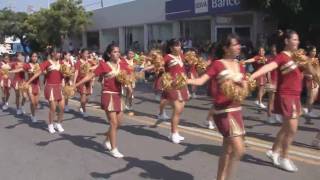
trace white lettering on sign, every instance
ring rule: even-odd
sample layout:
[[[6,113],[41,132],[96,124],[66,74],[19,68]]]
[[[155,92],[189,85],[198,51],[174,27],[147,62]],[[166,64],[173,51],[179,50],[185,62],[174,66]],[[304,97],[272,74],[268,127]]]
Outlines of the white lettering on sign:
[[[218,8],[224,8],[228,7],[239,6],[241,2],[239,1],[241,0],[212,0],[212,7],[213,9]]]
[[[208,0],[195,0],[195,12],[196,14],[200,13],[204,13],[208,12],[209,7],[208,2]]]

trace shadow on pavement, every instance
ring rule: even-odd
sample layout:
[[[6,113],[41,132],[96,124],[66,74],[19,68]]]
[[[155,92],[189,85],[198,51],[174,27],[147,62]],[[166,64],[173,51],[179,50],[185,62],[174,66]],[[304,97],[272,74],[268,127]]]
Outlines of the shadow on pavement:
[[[149,179],[154,179],[175,180],[173,179],[182,180],[193,180],[194,178],[191,174],[181,171],[175,170],[161,163],[155,161],[147,160],[143,160],[133,157],[126,157],[122,159],[127,162],[127,165],[121,169],[116,170],[112,172],[106,173],[102,173],[94,172],[90,173],[93,178],[103,178],[108,179],[112,177],[113,175],[121,173],[128,171],[133,168],[139,168],[143,170],[145,172],[143,172],[138,175],[142,178]]]

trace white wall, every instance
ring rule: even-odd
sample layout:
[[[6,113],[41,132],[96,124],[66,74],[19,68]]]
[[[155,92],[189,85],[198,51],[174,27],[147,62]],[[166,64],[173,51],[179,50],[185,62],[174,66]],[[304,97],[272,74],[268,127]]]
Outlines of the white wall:
[[[93,11],[92,21],[92,25],[88,26],[88,31],[103,29],[114,28],[118,27],[127,26],[141,25],[149,23],[161,22],[165,21],[165,2],[168,0],[137,0],[135,1],[126,3],[114,6],[103,8]]]

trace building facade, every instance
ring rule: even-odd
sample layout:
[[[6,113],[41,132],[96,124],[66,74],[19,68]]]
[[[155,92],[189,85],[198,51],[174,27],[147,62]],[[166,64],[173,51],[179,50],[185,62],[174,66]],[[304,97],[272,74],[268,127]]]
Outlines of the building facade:
[[[122,50],[132,49],[140,51],[146,51],[172,38],[178,38],[192,40],[194,46],[200,46],[209,42],[217,42],[230,33],[237,33],[241,38],[243,42],[251,42],[255,45],[264,45],[266,34],[268,34],[276,29],[275,23],[264,20],[267,15],[248,9],[245,0],[137,0],[114,6],[103,8],[93,11],[92,23],[87,30],[82,36],[82,47],[86,47],[103,52],[107,45],[113,42],[119,44]]]

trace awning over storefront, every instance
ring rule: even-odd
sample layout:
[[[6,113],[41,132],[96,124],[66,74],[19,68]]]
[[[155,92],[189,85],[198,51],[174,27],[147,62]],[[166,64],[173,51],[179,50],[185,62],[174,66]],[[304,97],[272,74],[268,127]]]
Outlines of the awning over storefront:
[[[187,18],[201,16],[205,15],[220,14],[239,11],[244,10],[246,9],[245,2],[247,1],[243,0],[173,0],[166,2],[166,19],[169,20],[174,20],[183,18]]]

